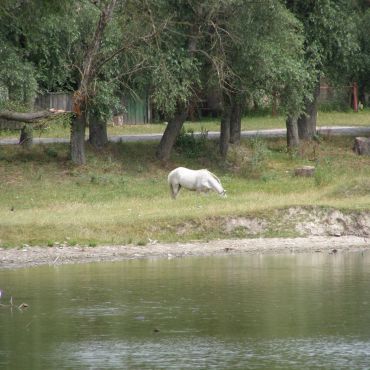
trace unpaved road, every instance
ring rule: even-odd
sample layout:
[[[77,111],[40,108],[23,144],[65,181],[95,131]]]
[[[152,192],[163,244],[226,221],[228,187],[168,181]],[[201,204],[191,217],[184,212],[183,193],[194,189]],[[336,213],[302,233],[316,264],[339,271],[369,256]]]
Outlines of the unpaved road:
[[[332,136],[344,135],[353,136],[370,135],[370,127],[358,126],[323,126],[316,129],[321,135]],[[139,135],[124,135],[110,136],[108,141],[115,142],[129,142],[152,141],[159,141],[163,134],[141,134]],[[246,138],[251,137],[286,137],[286,129],[265,129],[263,130],[251,130],[242,132],[241,136]],[[33,140],[34,144],[38,144],[43,143],[43,144],[56,143],[69,143],[69,138],[39,138],[35,136]],[[0,145],[10,145],[19,144],[19,138],[4,138],[0,140]],[[215,139],[219,138],[220,132],[211,131],[207,133],[209,139]],[[195,137],[201,135],[200,133],[194,133]]]

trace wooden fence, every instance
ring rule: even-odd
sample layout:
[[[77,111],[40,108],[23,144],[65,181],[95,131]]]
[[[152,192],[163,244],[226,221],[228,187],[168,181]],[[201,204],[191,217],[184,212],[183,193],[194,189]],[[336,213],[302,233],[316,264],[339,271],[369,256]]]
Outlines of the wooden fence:
[[[49,93],[44,95],[40,95],[36,98],[35,105],[37,107],[43,109],[48,109],[52,108],[65,110],[67,111],[71,111],[72,109],[72,95],[67,93],[61,93],[63,92],[59,93]]]
[[[151,111],[148,97],[138,98],[127,97],[122,99],[122,106],[124,109],[124,113],[113,118],[114,124],[143,124],[151,122]],[[70,111],[72,110],[72,94],[64,93],[48,93],[48,94],[37,96],[35,103],[35,107],[42,109],[48,109],[52,108]]]

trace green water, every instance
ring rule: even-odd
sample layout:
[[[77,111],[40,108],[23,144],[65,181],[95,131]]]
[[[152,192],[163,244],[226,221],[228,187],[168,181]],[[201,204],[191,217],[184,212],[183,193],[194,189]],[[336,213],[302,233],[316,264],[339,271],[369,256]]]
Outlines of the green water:
[[[0,288],[4,291],[1,303],[6,304],[11,294],[14,307],[0,307],[0,369],[282,369],[370,369],[370,253],[327,254],[317,253],[301,255],[276,255],[236,256],[163,260],[159,259],[35,268],[14,270],[0,270]],[[23,302],[29,305],[28,309],[20,310],[15,306]]]

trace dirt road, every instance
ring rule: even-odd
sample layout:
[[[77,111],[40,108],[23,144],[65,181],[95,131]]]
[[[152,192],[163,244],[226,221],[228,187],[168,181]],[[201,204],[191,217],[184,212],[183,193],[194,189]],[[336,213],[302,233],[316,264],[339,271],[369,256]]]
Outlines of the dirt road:
[[[366,127],[360,126],[356,127],[352,126],[325,126],[316,128],[318,132],[323,135],[335,136],[342,135],[355,136],[370,135],[370,127]],[[108,141],[115,142],[129,142],[152,141],[159,141],[163,134],[141,134],[139,135],[124,135],[110,136]],[[258,130],[242,131],[241,136],[246,138],[251,137],[286,137],[286,129],[265,129],[263,130]],[[34,144],[65,143],[69,143],[69,138],[42,138],[34,137],[33,141]],[[19,144],[19,138],[4,138],[0,140],[0,145],[12,145]],[[220,132],[211,131],[207,133],[209,139],[215,139],[219,138]],[[199,133],[194,133],[195,136],[202,135]]]

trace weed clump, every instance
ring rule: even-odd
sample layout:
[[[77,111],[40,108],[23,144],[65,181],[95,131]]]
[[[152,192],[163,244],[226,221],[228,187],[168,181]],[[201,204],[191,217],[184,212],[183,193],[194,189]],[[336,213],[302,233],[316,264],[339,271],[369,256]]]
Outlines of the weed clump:
[[[183,127],[179,135],[175,144],[175,147],[183,153],[186,157],[191,158],[196,158],[205,154],[207,146],[206,144],[208,136],[208,131],[202,128],[199,135],[195,135],[192,129],[187,130]]]
[[[227,165],[236,173],[243,177],[260,178],[266,170],[267,166],[267,160],[269,156],[269,150],[266,143],[260,138],[257,137],[248,141],[247,145],[242,145],[232,146],[229,150],[227,158]]]

